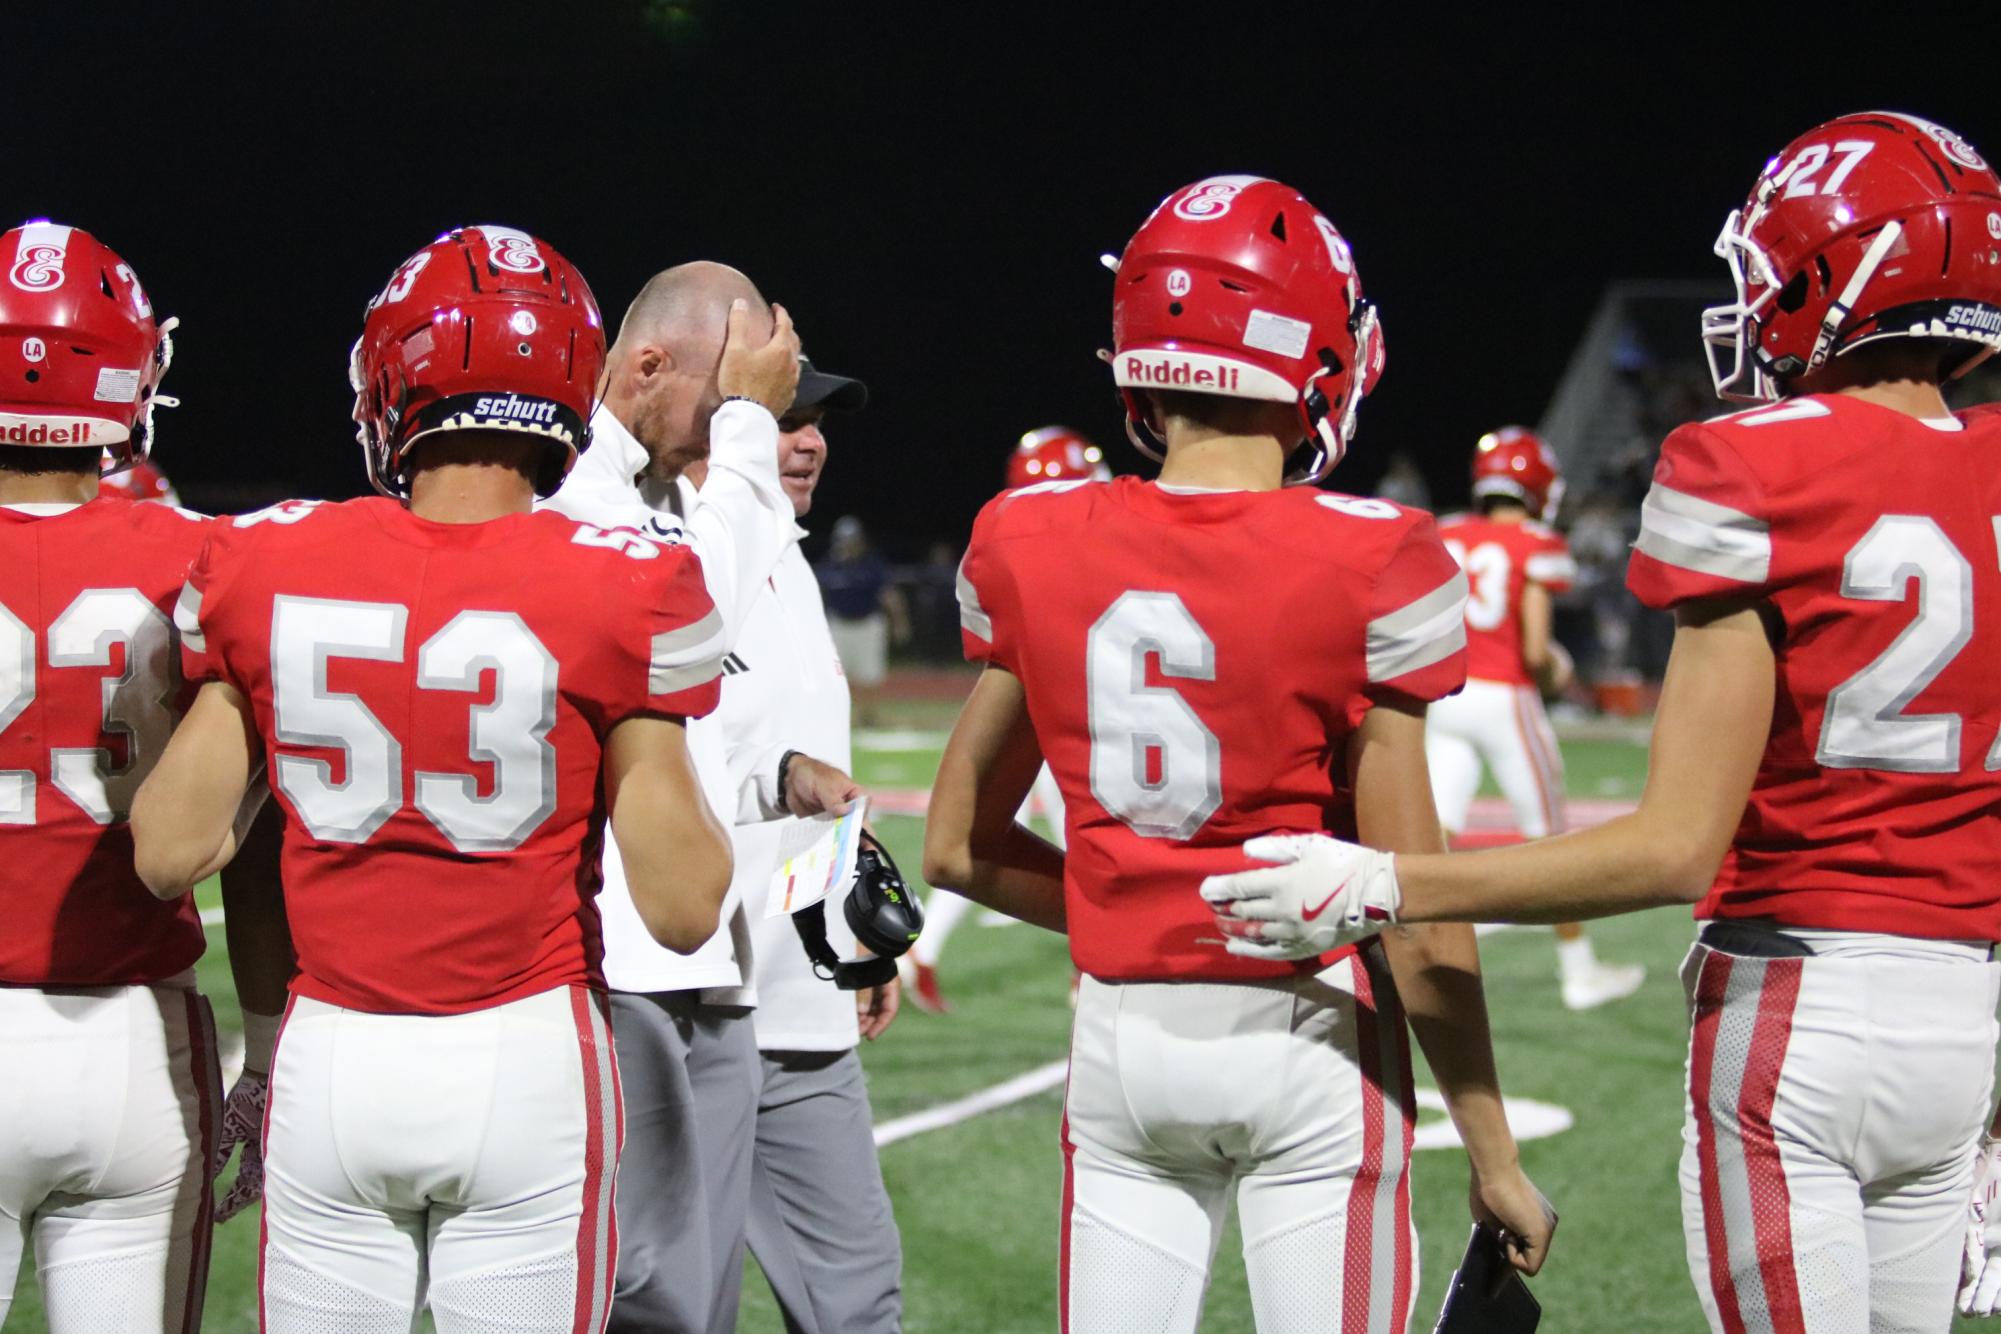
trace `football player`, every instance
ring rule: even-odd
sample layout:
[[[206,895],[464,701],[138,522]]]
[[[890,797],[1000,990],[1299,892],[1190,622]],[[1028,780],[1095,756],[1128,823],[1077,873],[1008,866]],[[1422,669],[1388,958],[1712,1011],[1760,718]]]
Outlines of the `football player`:
[[[1396,856],[1310,838],[1250,853],[1281,864],[1209,885],[1236,951],[1263,958],[1324,945],[1326,921],[1563,920],[1691,901],[1703,926],[1682,971],[1692,1020],[1681,1180],[1688,1261],[1715,1331],[1939,1331],[1949,1325],[1977,1142],[1989,1111],[2001,970],[1989,957],[2001,930],[2001,851],[1993,816],[2001,770],[2001,698],[1993,687],[2001,636],[2001,412],[1949,412],[1940,388],[2001,346],[2001,182],[1966,139],[1903,113],[1858,113],[1820,125],[1773,157],[1717,239],[1738,296],[1703,317],[1719,393],[1759,405],[1673,432],[1662,448],[1627,584],[1645,604],[1675,611],[1677,626],[1639,809],[1601,827],[1521,847],[1457,856]]]
[[[1080,985],[1063,1133],[1062,1321],[1074,1330],[1193,1330],[1228,1201],[1235,1194],[1258,1328],[1323,1331],[1338,1311],[1346,1328],[1404,1330],[1415,1284],[1408,1168],[1414,1115],[1406,1008],[1472,1159],[1474,1210],[1514,1235],[1522,1268],[1539,1266],[1554,1220],[1521,1169],[1498,1095],[1471,928],[1416,932],[1294,964],[1233,958],[1196,890],[1203,877],[1241,865],[1244,837],[1334,828],[1388,848],[1433,849],[1442,841],[1422,757],[1424,706],[1463,684],[1465,581],[1425,513],[1311,488],[1345,449],[1361,398],[1380,372],[1383,344],[1345,240],[1297,191],[1263,178],[1225,175],[1174,191],[1131,239],[1116,269],[1112,363],[1136,443],[1166,442],[1158,482],[1057,480],[1002,494],[979,515],[959,583],[967,655],[985,665],[942,759],[926,832],[926,878],[1069,937]],[[1068,805],[1068,855],[1018,825],[1013,817],[1045,756]]]
[[[1563,828],[1564,790],[1561,756],[1542,704],[1542,691],[1560,693],[1573,676],[1569,657],[1552,635],[1553,599],[1575,580],[1575,563],[1561,534],[1546,525],[1560,506],[1563,483],[1556,455],[1540,437],[1521,427],[1507,427],[1480,438],[1473,459],[1473,498],[1479,512],[1441,520],[1440,537],[1468,575],[1466,689],[1434,704],[1427,718],[1426,748],[1436,804],[1449,836],[1462,836],[1484,763],[1502,789],[1522,837],[1534,840]],[[1572,1010],[1588,1009],[1628,996],[1644,982],[1644,966],[1601,964],[1579,923],[1556,925],[1561,1000]]]
[[[1098,446],[1076,430],[1058,425],[1031,430],[1021,437],[1006,464],[1006,491],[1051,481],[1076,480],[1109,481],[1112,475]],[[940,987],[937,968],[946,941],[972,906],[968,899],[949,890],[928,896],[924,931],[907,957],[910,961],[906,978],[913,1003],[927,1012],[943,1014],[952,1010]],[[1051,840],[1059,849],[1065,847],[1065,809],[1061,792],[1048,765],[1042,765],[1015,819],[1026,827],[1039,809],[1050,831]]]
[[[359,433],[378,500],[287,502],[220,527],[203,549],[176,610],[191,670],[205,684],[134,811],[139,874],[169,899],[232,856],[231,809],[253,770],[265,762],[284,814],[288,909],[299,965],[270,1081],[259,1301],[265,1330],[406,1330],[427,1298],[441,1331],[489,1329],[600,1331],[606,1318],[617,1249],[611,1196],[621,1134],[617,1074],[607,1023],[595,898],[607,822],[616,830],[633,899],[657,940],[686,951],[711,934],[730,874],[729,850],[688,761],[683,724],[717,702],[720,625],[694,557],[675,542],[529,510],[561,481],[580,450],[605,351],[599,313],[581,274],[544,242],[507,227],[454,230],[409,257],[370,305],[351,361]],[[736,376],[757,394],[762,363]]]
[[[125,496],[134,500],[151,501],[177,507],[182,503],[178,492],[161,468],[152,459],[138,459],[122,470],[107,472],[100,480],[100,494]],[[112,461],[107,452],[107,465]]]
[[[0,560],[0,843],[10,863],[7,922],[0,948],[0,1215],[0,1321],[11,1301],[23,1247],[31,1238],[50,1330],[193,1331],[200,1327],[213,1205],[209,1184],[220,1106],[215,1027],[192,971],[205,939],[194,901],[155,901],[134,874],[129,814],[136,789],[158,761],[186,701],[171,628],[171,608],[207,527],[197,516],[100,492],[104,478],[143,464],[174,322],[158,319],[130,265],[85,231],[41,220],[0,234]]]

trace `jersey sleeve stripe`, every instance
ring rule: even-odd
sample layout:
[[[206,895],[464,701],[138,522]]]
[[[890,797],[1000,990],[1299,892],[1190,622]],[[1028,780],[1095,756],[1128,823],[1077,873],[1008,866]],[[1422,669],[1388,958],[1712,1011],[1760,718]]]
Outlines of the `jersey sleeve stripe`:
[[[1469,587],[1462,571],[1431,592],[1401,608],[1367,623],[1367,677],[1373,684],[1392,680],[1440,661],[1466,648],[1465,613]]]
[[[652,636],[649,688],[653,694],[672,693],[705,683],[720,675],[726,643],[726,630],[720,613],[713,608],[699,620],[689,625]]]
[[[1641,529],[1636,548],[1656,560],[1694,572],[1749,583],[1761,583],[1768,580],[1772,550],[1769,525],[1753,516],[1655,483],[1643,503]]]
[[[993,633],[991,618],[981,606],[976,589],[966,573],[963,558],[956,577],[956,588],[962,628],[984,641],[991,642]]]
[[[1568,583],[1576,581],[1577,569],[1574,559],[1567,554],[1552,552],[1532,554],[1525,564],[1525,572],[1528,578],[1540,583]]]
[[[191,583],[186,583],[183,588],[174,610],[174,623],[186,647],[198,653],[206,653],[205,637],[202,631],[199,618],[202,604],[202,592]]]

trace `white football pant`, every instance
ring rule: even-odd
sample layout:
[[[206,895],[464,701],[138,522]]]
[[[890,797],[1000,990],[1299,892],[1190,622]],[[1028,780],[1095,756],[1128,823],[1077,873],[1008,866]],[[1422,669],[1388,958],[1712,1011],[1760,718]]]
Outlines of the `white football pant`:
[[[1521,835],[1532,839],[1563,831],[1564,784],[1561,755],[1538,694],[1533,687],[1470,679],[1461,693],[1432,703],[1426,714],[1426,755],[1439,817],[1446,829],[1455,835],[1464,832],[1470,805],[1479,785],[1483,760],[1512,809]]]
[[[296,998],[283,1025],[274,1062],[265,1135],[267,1173],[260,1277],[264,1330],[271,1334],[407,1334],[427,1295],[439,1334],[496,1334],[500,1331],[597,1334],[608,1314],[616,1256],[613,1192],[621,1130],[617,1072],[604,999],[580,988],[559,988],[495,1007],[452,1016],[371,1014]]]
[[[189,986],[0,989],[0,1236],[0,1324],[11,1304],[20,1260],[31,1237],[50,1334],[192,1334],[200,1328],[214,1210],[209,1169],[222,1104],[214,1028],[207,1002]]]
[[[1267,983],[1105,983],[1086,976],[1079,986],[1063,1135],[1062,1328],[1069,1334],[1168,1334],[1195,1329],[1229,1197],[1236,1196],[1255,1321],[1260,1334],[1405,1334],[1416,1289],[1416,1248],[1410,1209],[1409,1161],[1414,1119],[1408,1036],[1387,968],[1374,947],[1310,977]]]
[[[1690,1269],[1711,1329],[1719,1334],[1941,1334],[1951,1325],[1976,1147],[1990,1111],[2001,973],[1982,946],[1814,931],[1815,958],[1743,957],[1695,945],[1682,969],[1693,1019],[1680,1179]]]

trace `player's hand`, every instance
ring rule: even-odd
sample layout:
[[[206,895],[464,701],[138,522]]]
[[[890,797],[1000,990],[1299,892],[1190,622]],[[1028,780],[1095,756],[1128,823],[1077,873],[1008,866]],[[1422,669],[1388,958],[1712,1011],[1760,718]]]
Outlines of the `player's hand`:
[[[1391,855],[1321,835],[1270,835],[1251,840],[1242,847],[1246,857],[1273,865],[1204,879],[1199,891],[1215,913],[1230,953],[1275,961],[1308,958],[1366,938],[1395,922],[1402,901]]]
[[[1984,1135],[1981,1142],[1967,1216],[1958,1310],[1965,1315],[1988,1317],[2001,1313],[2001,1207],[1997,1207],[1997,1197],[2001,1197],[2001,1141]]]
[[[885,1032],[894,1020],[900,1007],[900,980],[894,977],[880,987],[862,989],[855,994],[861,1035],[864,1039],[873,1040]]]
[[[1501,1233],[1503,1249],[1511,1264],[1524,1275],[1536,1275],[1545,1261],[1558,1220],[1557,1212],[1517,1165],[1507,1171],[1484,1179],[1476,1170],[1472,1182],[1470,1204],[1474,1217]]]
[[[863,789],[844,771],[801,753],[795,753],[786,766],[786,790],[781,796],[786,809],[794,816],[809,817],[825,813],[846,814],[863,794]]]
[[[742,299],[734,300],[728,318],[728,332],[718,371],[718,386],[723,396],[750,398],[768,409],[774,418],[783,416],[793,402],[799,377],[800,343],[790,317],[783,307],[773,304],[774,329],[769,339],[759,344],[751,331],[749,305]]]
[[[268,1074],[244,1070],[226,1097],[211,1175],[218,1180],[227,1165],[231,1150],[241,1145],[237,1175],[230,1189],[216,1204],[215,1223],[224,1223],[263,1196],[264,1170],[261,1139],[268,1094]]]

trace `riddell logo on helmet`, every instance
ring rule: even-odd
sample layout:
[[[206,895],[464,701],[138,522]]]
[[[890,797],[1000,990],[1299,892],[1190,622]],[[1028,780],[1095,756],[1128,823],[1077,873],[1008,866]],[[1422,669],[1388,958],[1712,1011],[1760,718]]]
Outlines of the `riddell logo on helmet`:
[[[558,405],[552,401],[522,397],[512,392],[504,396],[480,396],[471,409],[474,417],[547,425],[554,423]]]
[[[86,446],[94,443],[92,424],[85,421],[49,422],[45,421],[29,422],[16,419],[10,422],[0,423],[0,444],[38,446]]]
[[[1214,392],[1232,392],[1240,389],[1240,372],[1235,366],[1196,367],[1189,364],[1165,359],[1149,360],[1139,355],[1128,355],[1123,358],[1127,382],[1136,385],[1182,388]]]

